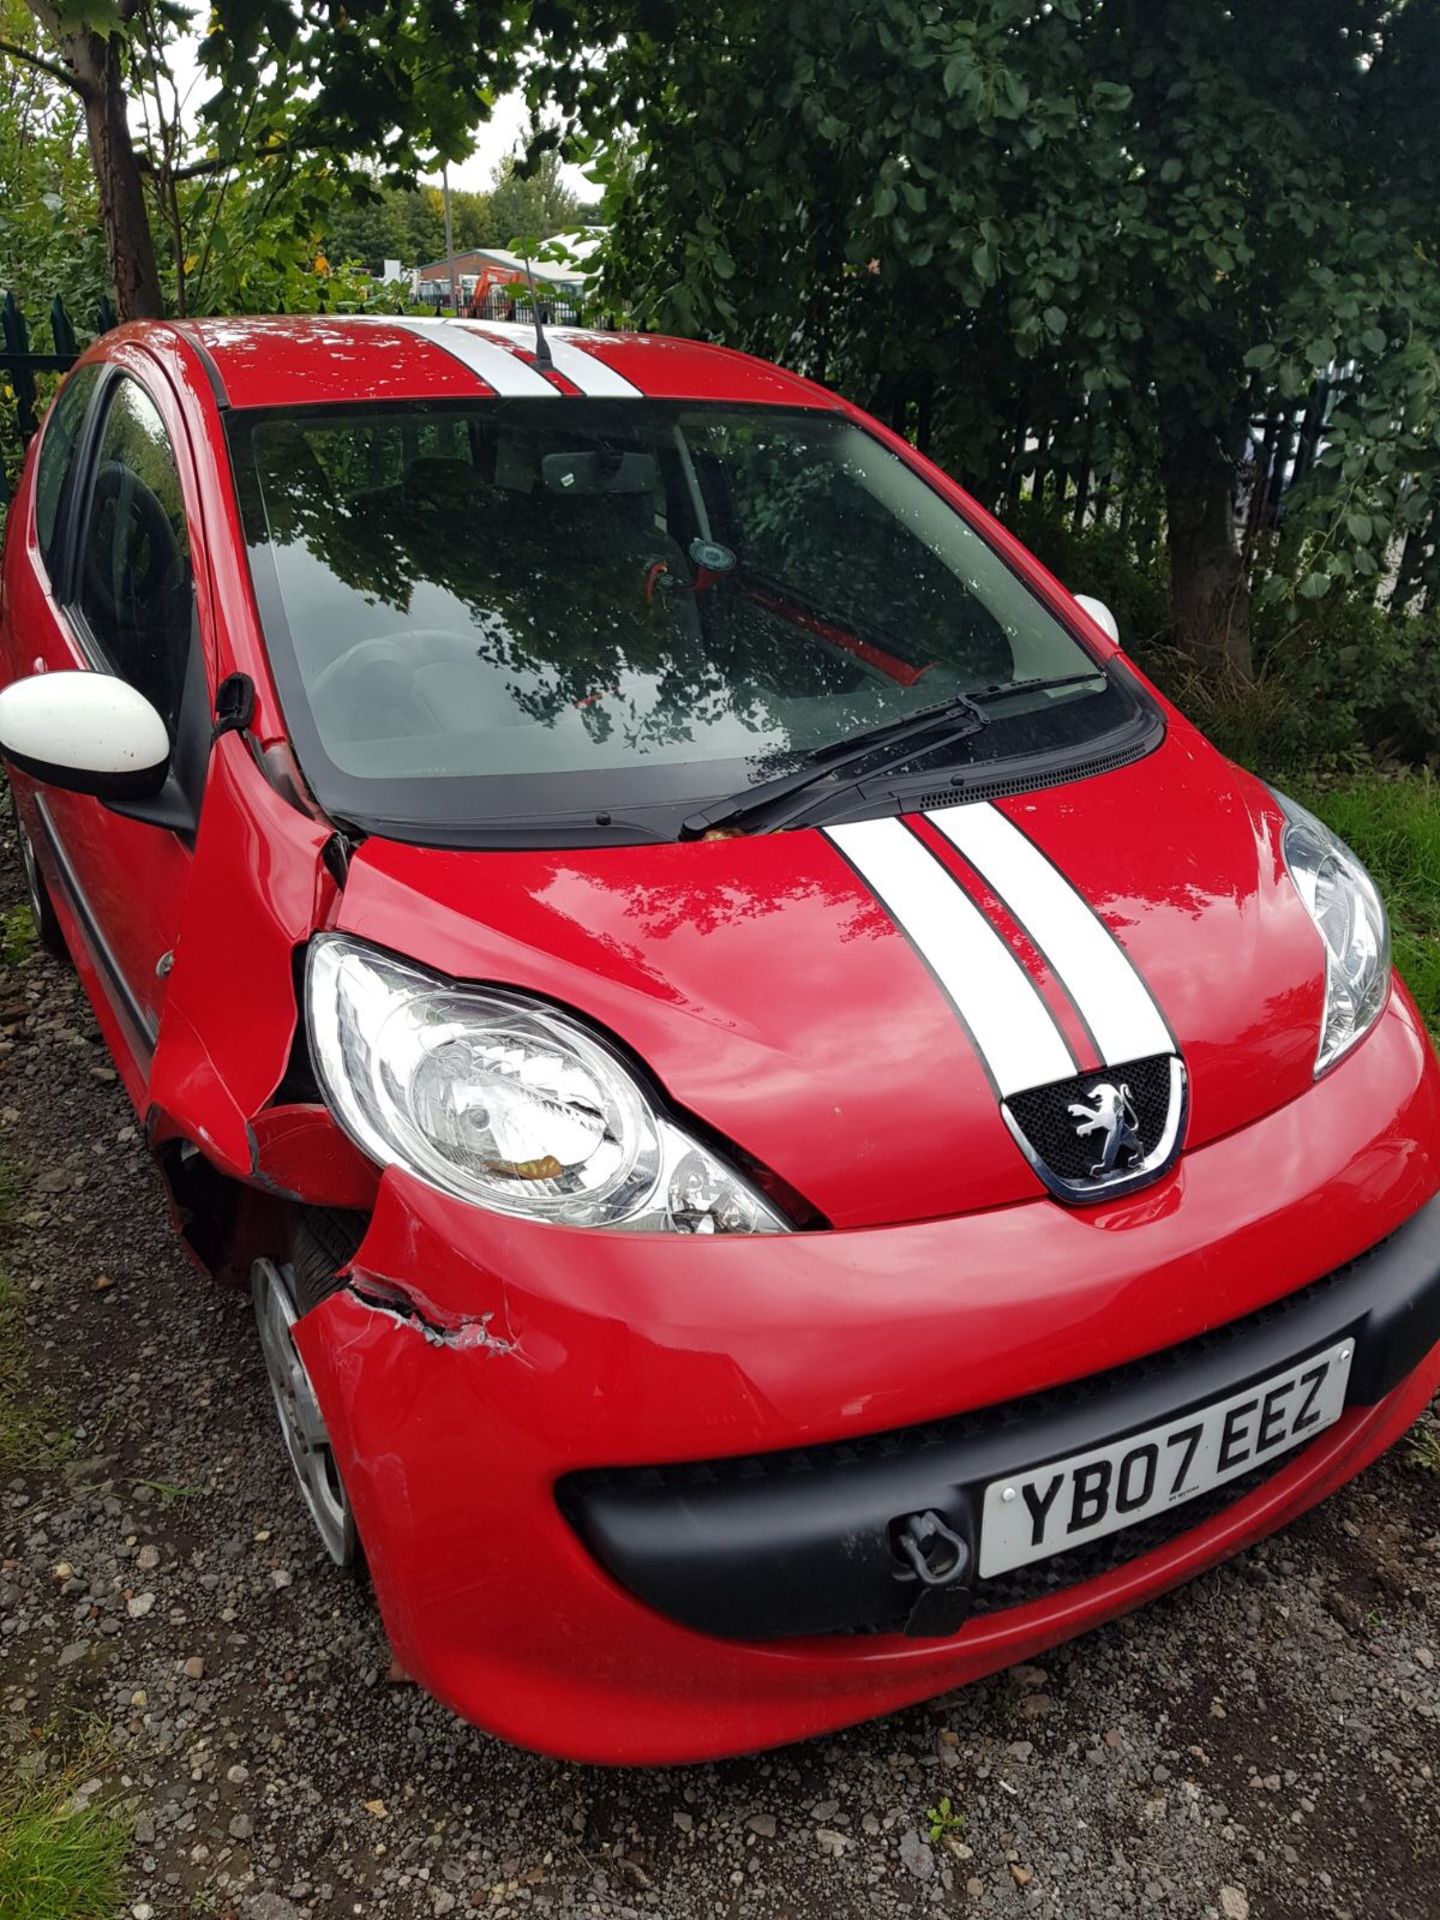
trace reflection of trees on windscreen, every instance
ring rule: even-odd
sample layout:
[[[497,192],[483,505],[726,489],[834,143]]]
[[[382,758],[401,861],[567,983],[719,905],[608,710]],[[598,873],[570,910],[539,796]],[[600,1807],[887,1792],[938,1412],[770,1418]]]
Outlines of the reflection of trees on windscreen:
[[[286,423],[258,430],[256,452],[270,537],[280,546],[299,543],[343,585],[394,611],[402,630],[417,587],[433,586],[454,597],[467,611],[479,659],[506,672],[513,701],[529,718],[546,724],[573,708],[597,741],[618,726],[636,747],[685,742],[695,728],[729,717],[755,733],[775,727],[762,687],[702,623],[680,545],[654,527],[648,497],[588,493],[572,500],[536,485],[528,492],[494,485],[450,443],[437,455],[424,439],[412,445],[398,485],[390,481],[397,465],[374,444],[363,450],[350,428],[300,431]]]
[[[975,545],[958,521],[951,563],[941,558],[911,524],[915,486],[894,462],[895,498],[883,504],[844,449],[850,428],[826,419],[807,431],[768,432],[762,420],[727,421],[714,435],[715,449],[726,460],[733,504],[749,565],[822,606],[828,614],[917,668],[936,661],[952,667],[976,686],[1011,677],[1015,657],[1005,628],[979,597],[962,566],[965,549]]]

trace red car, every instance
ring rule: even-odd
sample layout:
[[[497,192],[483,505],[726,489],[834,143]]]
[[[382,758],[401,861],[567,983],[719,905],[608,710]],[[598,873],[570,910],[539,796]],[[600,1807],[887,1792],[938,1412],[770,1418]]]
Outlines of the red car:
[[[1104,609],[1075,599],[931,463],[832,393],[735,352],[661,338],[450,322],[281,319],[142,324],[108,335],[68,377],[24,469],[4,544],[0,724],[40,928],[78,967],[197,1263],[252,1283],[269,1377],[298,1483],[334,1560],[366,1559],[397,1660],[454,1710],[513,1740],[587,1761],[668,1762],[784,1742],[921,1699],[1024,1659],[1173,1585],[1297,1515],[1389,1446],[1429,1399],[1440,1369],[1440,1077],[1366,872],[1324,826],[1220,757],[1119,651]]]

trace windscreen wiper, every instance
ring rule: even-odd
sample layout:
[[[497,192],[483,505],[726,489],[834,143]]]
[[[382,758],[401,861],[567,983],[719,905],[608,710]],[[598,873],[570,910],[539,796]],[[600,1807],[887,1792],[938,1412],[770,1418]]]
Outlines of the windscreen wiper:
[[[914,758],[922,743],[930,752],[973,735],[990,723],[971,695],[959,695],[812,752],[798,771],[759,783],[687,817],[681,825],[680,839],[700,838],[713,829],[741,826],[771,830],[800,817],[816,803],[814,789],[881,755],[876,773]],[[849,783],[837,781],[836,791]]]
[[[1035,677],[973,691],[967,697],[977,705],[986,705],[1018,693],[1054,690],[1090,681],[1106,679],[1104,668],[1097,666],[1088,671],[1053,677]]]

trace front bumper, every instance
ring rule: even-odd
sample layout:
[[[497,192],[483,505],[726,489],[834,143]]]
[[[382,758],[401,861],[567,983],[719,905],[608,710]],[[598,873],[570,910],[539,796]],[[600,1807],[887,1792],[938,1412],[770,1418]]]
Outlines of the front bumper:
[[[1399,992],[1374,1035],[1302,1100],[1187,1157],[1160,1185],[1084,1214],[1042,1202],[904,1228],[708,1242],[570,1232],[479,1215],[392,1171],[346,1288],[302,1320],[298,1335],[346,1476],[392,1643],[405,1669],[460,1712],[508,1738],[574,1758],[636,1762],[689,1759],[791,1740],[952,1688],[1035,1653],[1189,1576],[1299,1513],[1378,1454],[1413,1420],[1435,1385],[1440,1213],[1426,1206],[1440,1185],[1440,1077],[1408,1000]],[[1187,1366],[1253,1379],[1280,1347],[1303,1351],[1336,1314],[1363,1339],[1343,1420],[1197,1523],[1073,1584],[1000,1606],[939,1639],[883,1631],[740,1640],[685,1624],[658,1590],[649,1606],[599,1562],[559,1503],[598,1468],[623,1483],[628,1469],[828,1448],[932,1423],[957,1433],[963,1416],[1107,1374],[1114,1393],[1081,1392],[1075,1401],[1114,1435],[1133,1423],[1135,1385],[1115,1372],[1243,1321],[1249,1325],[1155,1371],[1187,1364],[1182,1405],[1200,1398]],[[660,1517],[681,1551],[706,1534],[688,1503]],[[1072,1433],[1038,1423],[1026,1441],[1049,1457],[1072,1446]],[[778,1587],[794,1535],[770,1540]],[[727,1535],[710,1530],[711,1570],[727,1565]],[[732,1570],[756,1545],[731,1532]]]
[[[1251,1316],[1137,1362],[1020,1400],[857,1441],[675,1466],[593,1470],[570,1476],[558,1488],[561,1507],[601,1562],[621,1584],[659,1612],[700,1632],[741,1640],[771,1640],[809,1634],[891,1631],[927,1639],[954,1633],[972,1617],[1076,1584],[1194,1528],[1280,1468],[1284,1455],[1256,1464],[1245,1476],[1133,1527],[991,1579],[976,1578],[984,1488],[1067,1456],[1081,1455],[1234,1396],[1347,1338],[1353,1344],[1346,1408],[1373,1408],[1388,1398],[1440,1340],[1440,1201],[1437,1197],[1374,1250]],[[907,1516],[935,1513],[962,1547],[949,1580],[925,1586],[896,1551],[896,1531]]]

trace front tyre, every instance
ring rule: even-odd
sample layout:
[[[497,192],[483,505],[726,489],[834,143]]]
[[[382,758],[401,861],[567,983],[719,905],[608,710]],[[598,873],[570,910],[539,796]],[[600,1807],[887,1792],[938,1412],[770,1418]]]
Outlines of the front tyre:
[[[355,1561],[357,1548],[353,1513],[309,1376],[293,1336],[297,1315],[289,1269],[263,1257],[252,1267],[251,1288],[264,1361],[284,1441],[299,1488],[329,1557],[338,1566],[349,1566]]]

